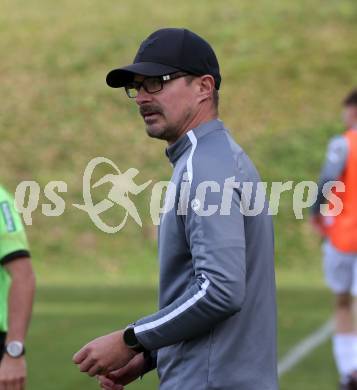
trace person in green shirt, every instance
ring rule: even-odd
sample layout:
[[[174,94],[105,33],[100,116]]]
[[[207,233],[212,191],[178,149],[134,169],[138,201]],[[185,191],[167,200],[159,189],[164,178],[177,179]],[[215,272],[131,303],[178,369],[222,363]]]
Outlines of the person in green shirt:
[[[35,289],[35,278],[30,259],[30,254],[26,236],[20,216],[15,208],[13,197],[0,185],[0,390],[24,390],[27,375],[24,343],[31,316]]]

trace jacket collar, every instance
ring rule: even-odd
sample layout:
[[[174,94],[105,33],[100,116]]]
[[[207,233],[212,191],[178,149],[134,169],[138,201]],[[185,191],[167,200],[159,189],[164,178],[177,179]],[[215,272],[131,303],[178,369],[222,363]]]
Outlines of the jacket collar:
[[[165,149],[165,153],[168,158],[173,165],[179,158],[192,144],[187,134],[189,131],[184,134],[174,143],[169,146]],[[195,136],[197,140],[212,132],[212,131],[224,129],[224,126],[222,121],[218,119],[213,119],[213,120],[201,124],[195,128],[191,129]]]

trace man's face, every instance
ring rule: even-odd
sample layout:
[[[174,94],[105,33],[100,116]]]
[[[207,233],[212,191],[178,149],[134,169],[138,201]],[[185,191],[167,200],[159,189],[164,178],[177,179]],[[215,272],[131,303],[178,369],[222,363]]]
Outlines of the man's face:
[[[355,105],[348,105],[347,107],[346,105],[343,111],[343,119],[346,126],[348,128],[356,127],[357,125],[357,106]]]
[[[162,139],[172,143],[176,141],[192,118],[197,108],[197,100],[195,94],[194,83],[187,83],[184,77],[182,77],[165,82],[161,91],[151,94],[145,91],[142,86],[138,92],[138,96],[135,99],[146,125],[146,131],[150,137]],[[134,80],[139,82],[143,80],[145,76],[135,75]]]

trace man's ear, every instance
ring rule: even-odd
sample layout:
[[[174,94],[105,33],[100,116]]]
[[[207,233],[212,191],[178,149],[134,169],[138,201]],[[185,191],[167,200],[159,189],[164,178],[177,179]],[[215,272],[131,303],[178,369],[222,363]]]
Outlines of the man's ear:
[[[198,80],[199,81],[198,86],[198,96],[200,103],[208,98],[211,98],[213,93],[213,89],[215,88],[215,82],[213,76],[209,75],[203,75],[205,76],[201,76]]]

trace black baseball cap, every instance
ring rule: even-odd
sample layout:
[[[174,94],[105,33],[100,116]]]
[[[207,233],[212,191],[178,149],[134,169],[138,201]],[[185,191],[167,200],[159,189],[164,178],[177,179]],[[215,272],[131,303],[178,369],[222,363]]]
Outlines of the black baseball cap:
[[[132,64],[127,66],[111,70],[106,77],[106,81],[109,86],[113,88],[119,88],[124,86],[129,82],[133,80],[134,74],[138,74],[146,76],[162,76],[177,72],[182,71],[198,76],[208,74],[213,75],[215,82],[215,87],[218,91],[221,83],[221,79],[218,61],[216,56],[212,48],[208,42],[193,32],[187,29],[171,28],[164,28],[154,32],[142,42]]]

